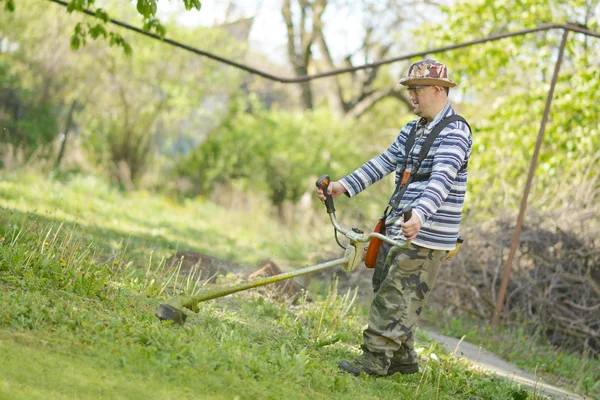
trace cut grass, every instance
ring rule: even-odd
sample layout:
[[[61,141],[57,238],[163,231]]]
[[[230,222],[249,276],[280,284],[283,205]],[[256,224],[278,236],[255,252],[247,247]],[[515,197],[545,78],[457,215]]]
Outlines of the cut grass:
[[[406,398],[429,399],[493,399],[538,398],[515,384],[477,374],[434,344],[422,351],[422,372],[416,375],[381,378],[362,376],[357,378],[337,370],[337,360],[355,357],[365,317],[353,315],[352,294],[338,294],[335,285],[326,293],[313,295],[315,302],[290,306],[274,302],[252,290],[201,304],[199,313],[190,315],[185,327],[161,322],[153,314],[159,303],[190,289],[180,280],[176,285],[161,260],[184,243],[186,248],[249,263],[278,251],[294,260],[308,253],[308,244],[295,248],[294,232],[287,232],[258,213],[234,213],[239,226],[232,234],[217,217],[228,213],[214,205],[195,201],[181,205],[144,194],[122,194],[101,184],[83,179],[66,184],[45,181],[29,176],[0,183],[1,204],[0,217],[0,397],[14,399],[112,398],[245,399],[391,399]],[[264,241],[255,254],[252,239],[264,233]],[[202,218],[202,230],[196,227]]]

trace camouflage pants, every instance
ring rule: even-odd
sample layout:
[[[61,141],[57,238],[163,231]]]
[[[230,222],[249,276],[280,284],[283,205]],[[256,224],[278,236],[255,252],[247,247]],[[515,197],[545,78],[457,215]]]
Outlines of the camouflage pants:
[[[375,296],[370,309],[368,328],[363,332],[364,342],[363,348],[373,353],[385,353],[387,357],[392,358],[395,353],[401,353],[412,350],[414,346],[414,336],[412,330],[428,298],[442,263],[446,259],[447,252],[443,250],[433,250],[410,244],[408,248],[403,249],[382,243],[378,256],[373,277],[373,285]]]

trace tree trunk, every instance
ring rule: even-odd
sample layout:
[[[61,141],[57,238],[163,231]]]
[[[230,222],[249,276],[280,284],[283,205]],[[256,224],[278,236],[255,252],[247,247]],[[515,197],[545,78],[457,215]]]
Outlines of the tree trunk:
[[[363,8],[373,16],[365,31],[361,47],[346,56],[346,66],[352,67],[352,58],[362,53],[365,63],[383,60],[393,46],[390,39],[385,43],[379,43],[374,36],[377,29],[381,30],[378,20],[392,12],[396,17],[394,21],[388,20],[387,24],[391,27],[396,23],[401,24],[405,19],[405,8],[410,8],[411,2],[385,2],[389,7],[380,9],[370,7],[369,2],[331,2],[327,0],[282,0],[281,12],[287,29],[287,55],[297,77],[307,75],[309,65],[315,65],[328,71],[337,69],[327,42],[324,22],[322,17],[328,5],[335,7]],[[347,119],[358,118],[386,97],[398,98],[410,111],[411,104],[406,94],[392,87],[388,89],[374,87],[380,68],[371,69],[352,73],[350,89],[342,88],[342,80],[337,76],[327,78],[329,103],[335,113]],[[314,101],[312,90],[309,82],[300,83],[303,109],[312,109]],[[320,57],[317,64],[313,59],[312,44],[318,45]],[[299,15],[292,15],[292,8]]]
[[[292,11],[291,0],[285,0],[282,2],[281,13],[286,24],[287,38],[287,51],[289,60],[293,66],[295,75],[300,76],[308,75],[308,66],[312,58],[312,54],[311,47],[315,38],[315,32],[307,32],[307,26],[309,25],[307,11],[312,8],[310,3],[302,0],[298,3],[301,13],[301,17],[299,22],[295,25],[292,15]],[[300,83],[302,105],[304,109],[313,109],[313,97],[311,83],[310,81]],[[320,18],[322,11],[316,14]]]
[[[301,95],[302,102],[303,108],[308,110],[313,109],[313,100],[312,89],[310,81],[300,83]],[[296,72],[297,76],[299,75],[298,68],[296,68]],[[307,71],[306,68],[299,68],[305,71]],[[304,72],[303,75],[307,75],[307,72]]]
[[[72,125],[74,109],[75,109],[77,101],[73,100],[67,115],[67,118],[64,131],[63,138],[58,156],[55,165],[55,169],[59,169],[61,162],[65,152],[68,136]]]

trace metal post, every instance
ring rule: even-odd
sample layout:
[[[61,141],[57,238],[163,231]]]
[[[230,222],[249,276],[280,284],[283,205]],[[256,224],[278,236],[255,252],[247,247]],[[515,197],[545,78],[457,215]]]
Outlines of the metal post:
[[[554,73],[548,94],[544,112],[528,175],[527,181],[520,207],[516,228],[514,232],[508,257],[506,263],[494,314],[492,320],[492,327],[498,326],[499,319],[504,302],[509,281],[512,270],[512,265],[518,244],[530,190],[545,129],[548,118],[555,87],[562,62],[568,34],[569,31],[565,29],[563,35],[560,47],[557,61],[555,65]]]

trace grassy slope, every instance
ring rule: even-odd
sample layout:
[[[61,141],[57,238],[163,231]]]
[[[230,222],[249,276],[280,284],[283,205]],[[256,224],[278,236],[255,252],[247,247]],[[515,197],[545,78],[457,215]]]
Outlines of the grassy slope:
[[[56,182],[45,181],[31,175],[0,182],[0,205],[14,211],[33,213],[40,218],[55,220],[84,226],[87,233],[106,250],[118,250],[118,242],[131,239],[128,256],[139,260],[148,256],[150,250],[157,250],[160,256],[172,254],[174,249],[195,249],[218,257],[248,264],[271,256],[285,260],[300,261],[308,246],[264,217],[264,209],[257,205],[254,213],[234,212],[219,207],[211,203],[201,201],[180,203],[142,193],[126,196],[92,178],[78,178],[66,185]]]
[[[355,355],[365,316],[352,316],[350,296],[338,295],[334,287],[325,297],[318,295],[316,301],[291,307],[270,301],[252,291],[205,303],[198,314],[191,314],[185,327],[162,324],[152,314],[159,302],[169,298],[168,292],[192,290],[182,281],[175,288],[160,260],[173,253],[175,248],[196,250],[248,264],[267,257],[296,261],[309,251],[307,245],[257,212],[233,214],[211,204],[196,201],[181,205],[141,193],[123,195],[91,179],[78,179],[66,184],[31,177],[5,178],[0,185],[0,264],[0,398],[23,399],[124,398],[312,399],[329,398],[515,399],[529,397],[522,389],[505,382],[476,375],[434,345],[422,350],[423,374],[378,379],[364,376],[357,378],[338,372],[335,361]],[[266,235],[264,241],[255,240],[257,233]],[[234,219],[237,229],[230,229]]]

